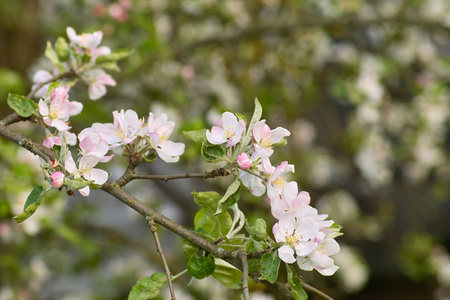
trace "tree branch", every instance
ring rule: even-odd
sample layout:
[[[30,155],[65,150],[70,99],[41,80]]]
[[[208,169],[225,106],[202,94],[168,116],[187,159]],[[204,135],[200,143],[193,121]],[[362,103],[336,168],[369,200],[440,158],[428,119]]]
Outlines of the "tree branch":
[[[157,246],[157,251],[160,255],[168,280],[168,284],[172,300],[176,300],[175,293],[173,287],[171,275],[171,273],[167,262],[161,246],[157,232],[157,228],[155,222],[150,218],[148,218],[148,224],[153,235],[155,240],[156,248]]]
[[[175,179],[190,178],[201,178],[205,179],[218,177],[223,176],[227,176],[231,174],[232,173],[228,170],[221,168],[219,168],[208,172],[200,173],[187,173],[183,174],[165,175],[140,174],[130,174],[131,179],[145,179],[160,180],[167,181]]]
[[[245,252],[242,252],[241,254],[242,270],[242,284],[243,284],[242,288],[243,292],[243,296],[244,300],[248,300],[250,299],[249,292],[248,278],[249,276],[249,268],[247,256]]]
[[[31,99],[36,93],[38,91],[45,85],[53,82],[63,78],[68,78],[78,76],[76,72],[72,70],[70,71],[56,75],[48,80],[40,83],[35,87],[37,88],[32,89],[28,95],[27,94],[27,98]]]

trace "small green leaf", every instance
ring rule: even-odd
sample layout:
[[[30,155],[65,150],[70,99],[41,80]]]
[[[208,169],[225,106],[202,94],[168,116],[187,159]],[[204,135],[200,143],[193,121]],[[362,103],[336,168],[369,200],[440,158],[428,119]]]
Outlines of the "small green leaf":
[[[255,225],[251,225],[251,224],[247,222],[245,226],[245,228],[249,234],[259,241],[263,241],[266,239],[267,235],[267,228],[265,220],[261,218],[259,218],[255,221]]]
[[[185,239],[182,239],[182,249],[184,254],[187,259],[188,257],[188,259],[194,255],[198,252],[198,248],[192,244],[192,243]]]
[[[206,134],[207,129],[198,129],[200,130],[183,131],[184,136],[188,139],[194,142],[198,143],[202,143],[207,141]]]
[[[215,258],[215,269],[212,275],[218,282],[231,289],[240,289],[242,286],[242,282],[241,280],[242,276],[242,272],[227,262],[219,258]]]
[[[299,278],[293,267],[287,264],[286,265],[289,286],[291,287],[291,291],[293,295],[296,300],[305,300],[309,299],[307,294],[304,290],[301,283]]]
[[[152,163],[156,161],[157,157],[155,152],[153,152],[149,154],[144,158],[143,157],[143,161],[147,163]]]
[[[218,215],[222,213],[227,211],[229,207],[233,205],[239,200],[241,191],[240,186],[241,186],[241,182],[237,177],[234,182],[230,185],[225,194],[219,202],[218,205],[215,215]]]
[[[257,98],[255,98],[255,109],[252,118],[248,127],[246,135],[244,141],[244,145],[246,145],[251,141],[252,135],[251,136],[253,128],[260,120],[262,115],[262,108]]]
[[[217,216],[215,216],[206,209],[201,209],[195,214],[194,220],[195,230],[206,234],[214,239],[216,239],[222,236],[226,235],[231,228],[233,222],[230,214],[227,212]],[[220,229],[220,235],[219,232],[219,227]]]
[[[246,242],[245,247],[246,247],[246,251],[251,252],[261,252],[265,250],[265,244],[264,244],[261,242],[254,240],[252,236],[250,236]]]
[[[280,263],[280,259],[277,251],[273,251],[272,253],[267,253],[263,254],[261,261],[262,267],[260,280],[266,280],[270,282],[270,283],[274,283],[277,280],[278,276],[278,271]]]
[[[58,37],[55,43],[55,50],[60,61],[67,61],[69,57],[70,52],[69,50],[69,46],[65,39],[61,37]]]
[[[57,67],[60,72],[64,72],[64,68],[60,61],[57,53],[50,42],[51,41],[47,41],[47,45],[45,51],[45,56]]]
[[[12,218],[18,223],[20,223],[24,221],[34,214],[34,213],[37,209],[41,203],[40,201],[37,201],[28,206],[23,213],[22,213]]]
[[[88,181],[81,178],[70,179],[66,178],[65,177],[64,183],[68,188],[76,190],[81,189],[89,185],[95,181]]]
[[[121,60],[131,55],[133,51],[134,50],[126,49],[121,49],[119,50],[118,50],[109,54],[99,56],[96,61],[96,63],[115,62],[119,60]]]
[[[279,142],[272,145],[278,147],[286,146],[287,144],[287,140],[288,139],[284,138]]]
[[[244,115],[243,117],[243,115],[239,113],[235,113],[237,115],[235,116],[239,116],[237,117],[241,119],[245,122],[243,123],[246,123],[246,119]]]
[[[99,68],[101,68],[108,71],[120,72],[120,69],[116,62],[105,62],[103,63],[96,63],[96,66]]]
[[[221,195],[214,191],[200,192],[199,193],[194,191],[191,195],[194,195],[194,202],[202,208],[206,210],[210,213],[213,214],[216,212],[217,208],[219,202],[222,197]]]
[[[7,99],[7,103],[9,106],[11,108],[19,115],[23,117],[29,117],[34,113],[37,111],[38,105],[33,101],[32,100],[20,95],[14,94],[9,94]]]
[[[33,189],[30,193],[25,203],[23,211],[25,212],[25,211],[28,207],[30,205],[38,201],[39,201],[43,188],[42,186],[37,186],[33,188]]]
[[[54,81],[56,82],[51,83],[48,88],[47,90],[46,97],[47,98],[49,98],[52,92],[58,87],[64,86],[63,82],[59,81]]]
[[[144,277],[138,280],[135,286],[133,287],[128,296],[128,300],[142,300],[151,299],[155,298],[158,294],[161,288],[163,288],[168,282],[167,275],[164,273],[155,273],[150,276]]]
[[[223,161],[223,157],[226,153],[226,148],[222,145],[209,145],[204,142],[203,142],[201,150],[201,153],[203,157],[206,162],[213,163]]]
[[[202,279],[209,276],[210,275],[214,272],[215,268],[215,262],[212,258],[204,256],[200,256],[194,255],[189,260],[187,266],[188,274],[198,279]]]

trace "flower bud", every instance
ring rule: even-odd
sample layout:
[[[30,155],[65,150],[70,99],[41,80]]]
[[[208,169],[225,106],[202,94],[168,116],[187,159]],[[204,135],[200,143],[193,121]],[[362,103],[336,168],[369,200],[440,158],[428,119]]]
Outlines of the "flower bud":
[[[64,182],[64,177],[65,177],[63,173],[59,171],[55,171],[50,177],[52,181],[51,185],[52,185],[53,188],[59,188],[63,186]]]
[[[248,153],[242,152],[241,154],[237,156],[237,162],[240,167],[245,170],[248,170],[252,165],[252,161],[247,154]]]

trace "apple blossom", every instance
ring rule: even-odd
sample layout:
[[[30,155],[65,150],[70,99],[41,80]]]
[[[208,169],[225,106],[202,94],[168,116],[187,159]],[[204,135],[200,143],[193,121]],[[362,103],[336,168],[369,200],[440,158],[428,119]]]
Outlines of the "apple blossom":
[[[287,129],[280,127],[275,128],[277,129],[271,130],[269,126],[265,124],[265,120],[261,120],[254,126],[252,131],[253,139],[257,146],[263,149],[267,152],[267,156],[271,156],[273,152],[273,148],[274,144],[281,142],[283,138],[290,135],[290,133]]]
[[[116,86],[116,81],[108,74],[104,70],[99,68],[88,70],[82,73],[83,79],[87,82],[89,86],[88,90],[89,98],[92,100],[98,100],[106,94],[106,85],[112,86]]]
[[[184,153],[185,145],[182,143],[176,143],[168,140],[168,139],[173,131],[175,124],[173,121],[167,121],[167,114],[162,114],[157,118],[154,117],[153,113],[149,113],[148,126],[150,140],[159,157],[166,162],[176,162],[179,160],[179,156]]]
[[[80,140],[79,146],[81,151],[80,152],[81,155],[92,155],[98,157],[100,162],[108,162],[112,159],[114,155],[106,156],[106,154],[109,150],[109,146],[106,140],[100,138],[98,134],[93,133]]]
[[[296,182],[292,181],[285,184],[284,188],[281,193],[279,197],[275,197],[270,201],[271,207],[271,211],[273,216],[278,219],[285,213],[291,211],[297,212],[309,204],[311,199],[309,193],[304,191],[298,193],[298,186]]]
[[[51,174],[53,175],[50,175],[50,179],[52,180],[51,184],[53,188],[58,188],[62,187],[64,183],[64,179],[65,177],[63,173],[59,171],[56,171]]]
[[[308,271],[315,269],[321,274],[325,276],[330,276],[334,274],[340,267],[334,265],[334,260],[328,256],[336,254],[340,251],[340,247],[338,243],[333,239],[329,238],[324,238],[318,246],[315,251],[304,257],[301,256],[297,256],[297,262],[300,268],[300,269]]]
[[[241,154],[237,156],[237,162],[240,167],[244,170],[248,170],[252,165],[253,162],[252,161],[248,155],[247,153],[243,152]]]
[[[207,139],[211,144],[218,145],[225,143],[228,147],[236,145],[240,140],[245,127],[244,121],[237,118],[234,114],[229,112],[222,113],[222,127],[217,126],[213,126],[211,131],[207,130],[206,135]]]
[[[283,244],[278,250],[279,255],[281,260],[285,261],[287,263],[292,263],[296,261],[295,254],[298,256],[305,256],[313,252],[316,246],[315,239],[319,229],[317,222],[312,218],[297,218],[296,213],[294,212],[287,212],[280,219],[273,227],[273,232],[276,242]]]
[[[47,71],[43,70],[39,70],[34,74],[33,78],[33,82],[35,83],[32,88],[33,90],[37,88],[37,86],[41,83],[46,82],[51,79],[53,75]],[[39,89],[34,95],[40,98],[44,98],[46,95],[49,86],[50,86],[50,82]]]
[[[103,37],[103,31],[97,31],[93,33],[82,33],[81,35],[77,35],[75,31],[72,27],[67,27],[66,32],[69,39],[74,45],[87,50],[87,54],[91,55],[91,61],[95,61],[98,56],[103,55],[110,54],[111,52],[110,48],[105,46],[98,47]]]
[[[289,172],[294,172],[294,166],[286,161],[282,162],[278,167],[273,167],[268,159],[262,159],[262,169],[265,174],[268,175],[267,186],[267,194],[270,199],[275,199],[279,197],[283,189],[287,182],[284,175]]]

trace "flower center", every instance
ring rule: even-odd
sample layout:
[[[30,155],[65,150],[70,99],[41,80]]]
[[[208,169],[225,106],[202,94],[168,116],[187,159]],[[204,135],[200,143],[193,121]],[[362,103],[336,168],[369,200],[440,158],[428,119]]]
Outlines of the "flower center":
[[[224,128],[224,137],[229,139],[230,138],[232,137],[235,130],[235,127],[233,126],[227,126],[227,128]]]
[[[279,177],[272,181],[273,184],[282,189],[282,187],[283,189],[286,183],[286,177],[282,176],[283,177]]]
[[[290,247],[294,247],[299,244],[300,239],[303,239],[302,235],[297,234],[294,229],[292,234],[288,236],[286,236],[286,242]]]
[[[56,105],[50,108],[49,118],[51,119],[53,119],[57,118],[58,114],[59,114],[59,110],[57,106]]]

